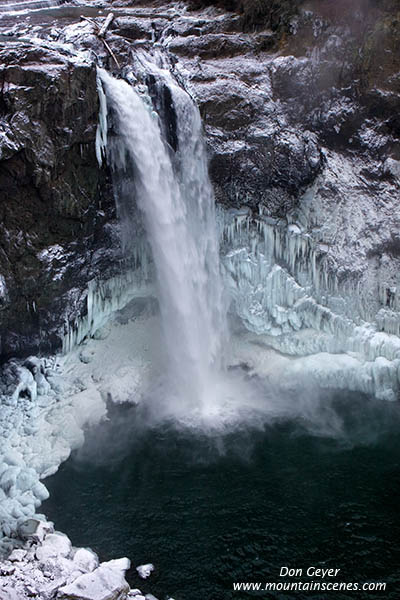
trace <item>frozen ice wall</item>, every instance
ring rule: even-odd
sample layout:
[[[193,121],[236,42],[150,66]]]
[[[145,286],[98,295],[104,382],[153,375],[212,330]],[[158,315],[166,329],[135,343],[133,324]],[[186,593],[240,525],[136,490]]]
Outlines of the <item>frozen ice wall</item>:
[[[65,333],[63,339],[63,353],[68,353],[88,336],[92,336],[96,331],[107,323],[113,313],[125,307],[129,302],[135,298],[150,297],[154,295],[154,286],[152,282],[153,271],[151,262],[145,245],[139,242],[135,248],[136,256],[132,264],[136,267],[106,280],[93,279],[89,284],[86,293],[86,312],[83,316],[79,314],[73,322],[68,322],[65,327]]]
[[[30,357],[23,363],[19,361],[12,361],[2,366],[0,373],[0,558],[17,544],[16,533],[21,524],[34,515],[42,502],[48,498],[48,492],[41,480],[55,472],[63,461],[67,459],[72,449],[82,445],[84,437],[83,428],[102,419],[106,412],[105,402],[99,393],[81,392],[85,385],[72,376],[72,382],[62,375],[62,362],[59,358],[45,359]]]
[[[384,399],[395,400],[399,390],[400,363],[399,314],[399,299],[394,290],[388,302],[386,287],[378,281],[375,290],[365,290],[357,276],[341,279],[329,263],[328,246],[315,241],[304,223],[294,222],[290,215],[284,220],[273,219],[262,212],[254,217],[246,207],[241,210],[219,210],[218,218],[222,240],[224,277],[232,302],[232,309],[240,318],[247,329],[259,336],[260,343],[292,356],[309,357],[297,364],[297,376],[302,368],[322,386],[352,389],[374,394]]]

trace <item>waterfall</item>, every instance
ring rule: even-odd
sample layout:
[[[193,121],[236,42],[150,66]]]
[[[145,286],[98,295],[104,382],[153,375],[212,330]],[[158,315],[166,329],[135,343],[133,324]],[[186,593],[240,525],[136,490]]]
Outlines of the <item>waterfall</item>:
[[[222,343],[225,327],[225,314],[223,306],[213,193],[209,179],[199,111],[187,93],[170,78],[168,84],[176,114],[178,148],[175,154],[163,135],[159,117],[153,110],[148,97],[138,92],[124,80],[117,80],[103,70],[99,70],[99,76],[106,96],[108,113],[112,124],[107,145],[107,155],[116,177],[129,178],[130,203],[137,204],[142,215],[156,270],[161,318],[168,361],[169,378],[185,407],[198,407],[208,400],[213,390],[214,380],[221,368]]]
[[[31,10],[35,10],[43,8],[51,8],[56,7],[64,3],[66,1],[64,0],[3,0],[0,7],[0,13],[8,13]]]

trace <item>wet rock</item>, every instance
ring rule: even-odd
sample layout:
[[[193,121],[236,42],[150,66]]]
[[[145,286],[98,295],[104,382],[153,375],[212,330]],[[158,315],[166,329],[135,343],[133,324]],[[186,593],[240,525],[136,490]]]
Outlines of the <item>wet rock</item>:
[[[42,542],[47,534],[54,532],[54,528],[53,523],[45,521],[40,520],[36,518],[30,518],[21,524],[18,529],[18,533],[21,538],[25,540],[31,540],[34,542]]]
[[[153,20],[144,18],[145,19],[140,19],[133,17],[124,17],[120,16],[114,22],[113,33],[123,36],[129,40],[146,39],[151,39],[154,29],[156,25]],[[167,23],[166,21],[162,21],[162,25],[165,27]],[[160,20],[158,20],[158,26],[161,26]]]
[[[233,56],[245,53],[249,51],[253,48],[255,41],[254,39],[244,34],[228,34],[219,33],[217,34],[208,34],[200,36],[189,36],[175,39],[169,43],[169,50],[174,53],[180,56],[193,57],[197,57],[204,59],[220,58],[226,56]]]
[[[105,175],[97,169],[94,147],[97,120],[97,95],[94,65],[77,60],[62,49],[41,47],[29,42],[10,42],[0,50],[1,101],[0,152],[0,192],[3,227],[1,233],[0,269],[7,291],[0,316],[0,355],[22,355],[61,346],[64,320],[69,318],[71,291],[78,286],[83,290],[97,267],[90,265],[90,247],[94,250],[107,244],[107,234],[101,239],[104,223],[113,219],[114,200],[101,200],[100,182]],[[104,217],[97,216],[100,202]],[[42,389],[45,383],[42,378],[38,385]]]

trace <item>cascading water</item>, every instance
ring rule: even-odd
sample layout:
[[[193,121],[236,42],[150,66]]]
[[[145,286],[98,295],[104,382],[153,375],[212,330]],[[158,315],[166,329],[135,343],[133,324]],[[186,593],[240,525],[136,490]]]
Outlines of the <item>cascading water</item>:
[[[43,8],[51,8],[56,7],[64,3],[66,0],[19,0],[18,2],[15,0],[3,0],[0,6],[0,14],[4,13],[20,11],[35,10]]]
[[[274,393],[271,382],[262,383],[249,377],[240,369],[224,370],[224,359],[229,365],[230,357],[224,356],[226,348],[226,313],[221,279],[214,199],[208,175],[206,156],[201,134],[201,121],[198,109],[184,90],[178,86],[169,71],[146,61],[142,64],[144,77],[150,74],[159,82],[152,90],[164,95],[167,86],[175,112],[176,136],[155,112],[146,86],[133,87],[124,80],[117,80],[103,70],[99,70],[99,94],[101,107],[97,140],[97,156],[100,162],[104,151],[113,170],[113,176],[120,216],[123,245],[128,252],[133,250],[138,240],[128,240],[137,234],[137,216],[133,207],[137,205],[142,215],[157,275],[159,304],[167,358],[167,377],[153,377],[153,388],[145,391],[146,401],[142,409],[151,422],[168,420],[204,431],[220,430],[252,423],[258,426],[266,420],[292,412],[310,412],[300,401],[293,407],[291,396]],[[234,367],[246,362],[237,359],[233,349]]]
[[[163,140],[158,116],[140,94],[125,81],[115,79],[103,70],[99,70],[99,76],[104,89],[115,135],[112,141],[107,143],[107,152],[114,171],[126,177],[133,177],[133,192],[136,198],[129,198],[132,203],[136,201],[142,213],[157,273],[160,309],[169,365],[170,382],[179,398],[189,409],[201,407],[208,401],[215,385],[215,379],[220,371],[225,318],[220,280],[218,246],[215,222],[213,193],[208,177],[205,151],[201,134],[201,120],[198,110],[187,93],[176,85],[172,79],[168,82],[174,102],[178,125],[178,157],[172,157],[172,151]]]

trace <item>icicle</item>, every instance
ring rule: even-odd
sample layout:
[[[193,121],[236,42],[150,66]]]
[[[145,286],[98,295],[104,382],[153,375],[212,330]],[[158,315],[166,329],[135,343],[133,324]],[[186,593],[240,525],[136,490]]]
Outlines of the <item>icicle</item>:
[[[114,312],[121,309],[136,297],[154,296],[154,289],[150,281],[153,275],[148,273],[148,261],[141,257],[141,268],[129,271],[125,273],[103,281],[95,279],[88,283],[86,301],[86,315],[67,325],[67,330],[63,338],[63,353],[68,353],[86,337],[94,334],[96,330],[103,326]]]
[[[391,307],[397,307],[399,300],[397,289],[391,288],[389,293],[383,284],[379,286],[379,299],[384,308],[378,314],[374,314],[359,282],[348,280],[340,282],[336,272],[330,270],[327,255],[330,247],[314,242],[312,237],[293,224],[285,226],[275,220],[258,216],[252,221],[250,217],[245,220],[229,211],[222,217],[227,245],[223,263],[225,278],[236,312],[248,329],[256,334],[268,336],[268,342],[279,351],[296,355],[326,352],[338,355],[345,353],[356,353],[368,361],[363,372],[352,372],[343,379],[345,385],[390,399],[399,385],[397,371],[400,375],[400,318]],[[309,329],[314,333],[299,337],[298,331],[305,328]]]
[[[103,165],[102,164],[103,158],[105,155],[107,144],[107,103],[101,80],[98,73],[96,77],[97,84],[97,88],[99,99],[100,108],[99,113],[99,121],[97,126],[96,135],[96,155],[99,166]]]

